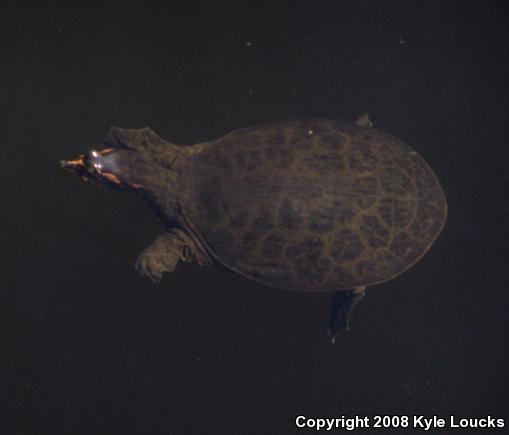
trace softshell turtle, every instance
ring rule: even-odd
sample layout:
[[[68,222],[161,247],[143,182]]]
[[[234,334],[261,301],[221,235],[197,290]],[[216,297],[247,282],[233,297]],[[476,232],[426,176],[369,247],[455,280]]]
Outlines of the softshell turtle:
[[[366,287],[389,280],[406,270],[420,259],[438,236],[446,221],[446,203],[443,191],[434,173],[417,153],[394,137],[373,127],[365,114],[354,123],[322,119],[296,120],[237,130],[216,140],[188,146],[177,146],[162,139],[149,128],[133,129],[112,128],[100,148],[62,162],[63,166],[84,178],[106,186],[139,191],[161,218],[167,229],[136,259],[136,267],[141,274],[159,282],[164,272],[172,272],[179,261],[194,261],[201,265],[210,265],[217,262],[246,277],[272,287],[308,292],[335,292],[331,310],[329,329],[332,340],[339,330],[347,327],[348,316],[353,306],[364,294]]]

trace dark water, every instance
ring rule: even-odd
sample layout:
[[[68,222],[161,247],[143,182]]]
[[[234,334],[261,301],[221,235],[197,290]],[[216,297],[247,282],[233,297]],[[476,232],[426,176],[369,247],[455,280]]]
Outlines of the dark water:
[[[295,416],[330,417],[383,414],[504,418],[509,425],[507,401],[509,363],[507,337],[509,322],[508,259],[507,142],[509,55],[506,2],[442,2],[310,1],[275,7],[272,3],[226,8],[213,4],[206,9],[176,6],[71,7],[29,9],[13,4],[2,11],[2,58],[0,66],[2,240],[0,278],[0,408],[1,434],[293,434]],[[371,289],[352,315],[351,330],[331,346],[326,331],[330,296],[277,292],[222,270],[183,265],[159,286],[139,278],[131,267],[135,258],[162,231],[152,214],[135,196],[87,186],[59,171],[56,163],[101,141],[110,125],[135,128],[149,125],[162,136],[177,143],[192,143],[214,138],[234,129],[290,117],[342,117],[349,120],[368,110],[375,125],[407,142],[427,160],[442,181],[451,211],[444,233],[421,263],[397,279]]]

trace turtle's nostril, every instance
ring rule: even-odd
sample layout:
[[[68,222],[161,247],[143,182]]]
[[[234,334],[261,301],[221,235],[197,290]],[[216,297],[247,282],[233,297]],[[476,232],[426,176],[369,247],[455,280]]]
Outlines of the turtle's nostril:
[[[60,160],[60,166],[65,169],[72,170],[70,171],[75,171],[84,167],[84,155],[81,155],[77,157],[78,158],[67,160]]]

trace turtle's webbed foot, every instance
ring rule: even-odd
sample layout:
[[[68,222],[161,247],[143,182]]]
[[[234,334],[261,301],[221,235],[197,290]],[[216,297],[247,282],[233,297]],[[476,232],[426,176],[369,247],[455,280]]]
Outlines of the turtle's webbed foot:
[[[181,230],[174,229],[160,236],[147,248],[140,254],[135,263],[135,267],[142,276],[146,276],[155,282],[159,282],[165,272],[170,272],[174,271],[179,261],[196,261],[200,264],[207,264],[207,258],[197,250],[196,246],[189,236]]]
[[[135,267],[138,272],[143,276],[150,278],[153,282],[160,282],[162,278],[163,273],[173,271],[175,267],[171,267],[168,263],[167,259],[162,257],[157,252],[153,252],[149,247],[139,255],[135,263]],[[178,258],[175,261],[175,265],[177,264]]]
[[[348,322],[351,311],[355,305],[365,294],[365,287],[359,287],[353,290],[343,291],[336,292],[331,305],[331,309],[329,321],[329,335],[332,343],[335,343],[335,338],[337,333],[343,330],[348,330]]]
[[[147,248],[139,255],[135,263],[135,267],[142,276],[149,277],[152,281],[157,282],[161,281],[162,275],[166,272],[172,272],[176,267],[179,260],[183,258],[185,244],[179,230],[175,230],[160,236]]]

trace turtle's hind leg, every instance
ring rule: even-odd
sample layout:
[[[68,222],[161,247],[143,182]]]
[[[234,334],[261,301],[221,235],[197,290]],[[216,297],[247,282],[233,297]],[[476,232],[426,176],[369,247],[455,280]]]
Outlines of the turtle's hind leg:
[[[171,272],[176,268],[177,264],[180,260],[187,262],[194,261],[201,265],[209,264],[210,260],[207,254],[201,250],[189,235],[181,229],[174,228],[158,237],[155,241],[140,254],[136,260],[135,267],[142,276],[146,276],[155,282],[159,282],[164,272]]]
[[[336,292],[332,301],[331,306],[329,325],[329,333],[332,343],[334,343],[336,334],[340,331],[348,328],[348,320],[351,312],[356,303],[365,295],[365,287],[359,287],[352,290],[342,291]]]

